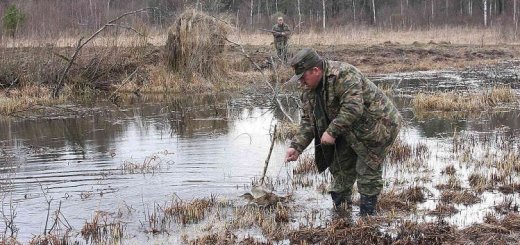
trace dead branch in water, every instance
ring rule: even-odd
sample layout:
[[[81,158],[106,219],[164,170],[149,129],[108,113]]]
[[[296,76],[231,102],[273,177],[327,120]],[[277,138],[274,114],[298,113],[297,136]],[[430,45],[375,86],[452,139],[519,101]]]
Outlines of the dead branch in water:
[[[275,75],[276,82],[274,88],[269,82],[269,80],[265,73],[264,73],[260,67],[251,57],[245,50],[243,46],[239,43],[232,41],[227,38],[225,40],[234,45],[240,48],[241,53],[250,61],[261,74],[264,82],[271,90],[272,92],[272,98],[278,107],[282,112],[287,119],[293,124],[294,120],[287,112],[285,108],[278,97],[280,89],[278,77],[276,70],[276,68],[274,65],[274,60],[270,56],[270,60],[273,65],[273,68]]]
[[[143,35],[133,28],[128,27],[115,24],[113,24],[126,16],[135,14],[143,12],[152,9],[156,8],[148,7],[150,8],[144,8],[137,10],[125,13],[112,20],[111,20],[104,25],[83,42],[84,37],[82,37],[78,40],[75,51],[70,59],[68,64],[64,71],[58,79],[58,81],[52,95],[55,99],[58,96],[62,89],[64,85],[65,78],[68,72],[74,63],[74,61],[83,47],[92,40],[104,30],[108,27],[113,26],[132,30],[136,32],[140,35],[143,36]]]
[[[275,124],[272,135],[271,143],[267,158],[266,158],[264,167],[262,177],[260,181],[261,185],[263,185],[267,169],[272,152],[274,145],[274,144],[276,137],[277,124]]]

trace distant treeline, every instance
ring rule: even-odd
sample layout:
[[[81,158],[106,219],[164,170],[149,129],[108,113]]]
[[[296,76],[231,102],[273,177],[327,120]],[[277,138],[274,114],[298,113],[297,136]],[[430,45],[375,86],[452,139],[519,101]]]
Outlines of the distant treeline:
[[[274,18],[280,15],[286,17],[286,22],[296,30],[320,30],[343,26],[370,26],[379,28],[406,29],[421,29],[445,26],[477,26],[487,28],[505,27],[517,29],[520,0],[76,0],[72,1],[52,0],[0,0],[0,14],[3,22],[7,21],[5,17],[8,7],[14,5],[26,16],[16,27],[16,36],[45,37],[78,33],[95,30],[111,19],[131,10],[154,6],[155,10],[132,17],[128,24],[145,28],[167,28],[179,13],[188,8],[197,8],[216,15],[224,14],[237,27],[245,31],[269,27],[274,23]],[[5,25],[0,25],[0,35],[6,35]]]

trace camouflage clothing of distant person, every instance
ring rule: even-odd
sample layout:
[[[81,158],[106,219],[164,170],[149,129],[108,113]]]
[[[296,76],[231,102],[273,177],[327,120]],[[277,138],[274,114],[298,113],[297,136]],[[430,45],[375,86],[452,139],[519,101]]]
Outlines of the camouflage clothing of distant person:
[[[329,188],[329,192],[336,208],[343,204],[351,205],[352,188],[356,180],[360,197],[360,215],[374,215],[378,196],[383,188],[382,169],[382,164],[401,127],[402,119],[400,114],[389,98],[354,66],[341,62],[324,60],[312,49],[307,48],[298,52],[290,62],[296,73],[289,82],[299,81],[303,88],[301,99],[303,103],[303,111],[298,133],[293,139],[286,153],[286,161],[295,161],[306,147],[315,139],[315,158],[319,173],[328,168],[333,178]]]
[[[284,63],[287,59],[287,54],[288,40],[291,33],[288,25],[284,23],[284,21],[282,17],[278,17],[277,22],[272,28],[274,40],[274,42],[277,52],[278,57],[284,61]]]

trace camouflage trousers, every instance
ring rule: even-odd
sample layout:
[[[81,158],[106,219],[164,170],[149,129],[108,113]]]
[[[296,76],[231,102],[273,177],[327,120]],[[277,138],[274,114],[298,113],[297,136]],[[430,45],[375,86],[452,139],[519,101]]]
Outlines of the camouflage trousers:
[[[288,46],[287,41],[277,41],[279,42],[275,42],[275,47],[277,51],[277,56],[284,61],[287,61],[287,48]]]
[[[352,188],[357,179],[358,193],[370,196],[378,195],[381,191],[383,187],[382,171],[383,165],[383,161],[398,134],[400,127],[395,127],[390,135],[390,139],[386,142],[378,149],[360,149],[359,145],[363,144],[358,142],[353,143],[353,139],[349,137],[344,137],[336,143],[335,152],[335,156],[333,162],[328,168],[332,175],[332,180],[327,191],[340,193],[346,196],[352,195]]]

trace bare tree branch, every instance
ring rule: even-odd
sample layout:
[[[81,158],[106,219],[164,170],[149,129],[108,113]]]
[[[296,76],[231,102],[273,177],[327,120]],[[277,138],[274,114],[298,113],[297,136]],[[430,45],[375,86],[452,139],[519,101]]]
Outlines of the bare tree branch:
[[[240,48],[241,53],[250,61],[261,74],[263,79],[263,82],[271,89],[272,93],[272,98],[276,103],[277,107],[281,110],[284,115],[290,122],[294,122],[294,119],[289,115],[285,109],[285,108],[279,99],[278,95],[280,86],[279,85],[279,81],[275,66],[272,57],[270,57],[270,60],[273,65],[273,68],[275,76],[276,82],[274,88],[270,83],[268,78],[261,68],[251,57],[245,50],[243,46],[239,43],[229,40],[226,36],[225,40],[234,45]]]
[[[123,14],[112,20],[108,22],[95,32],[88,38],[83,42],[81,41],[85,38],[81,37],[77,43],[75,51],[66,68],[59,78],[56,86],[54,90],[52,95],[54,98],[58,97],[60,92],[63,87],[65,78],[73,63],[81,49],[88,43],[98,35],[109,26],[115,26],[114,23],[126,16],[135,14],[143,12],[152,9],[156,8],[148,7],[150,8],[144,8],[129,12]]]

